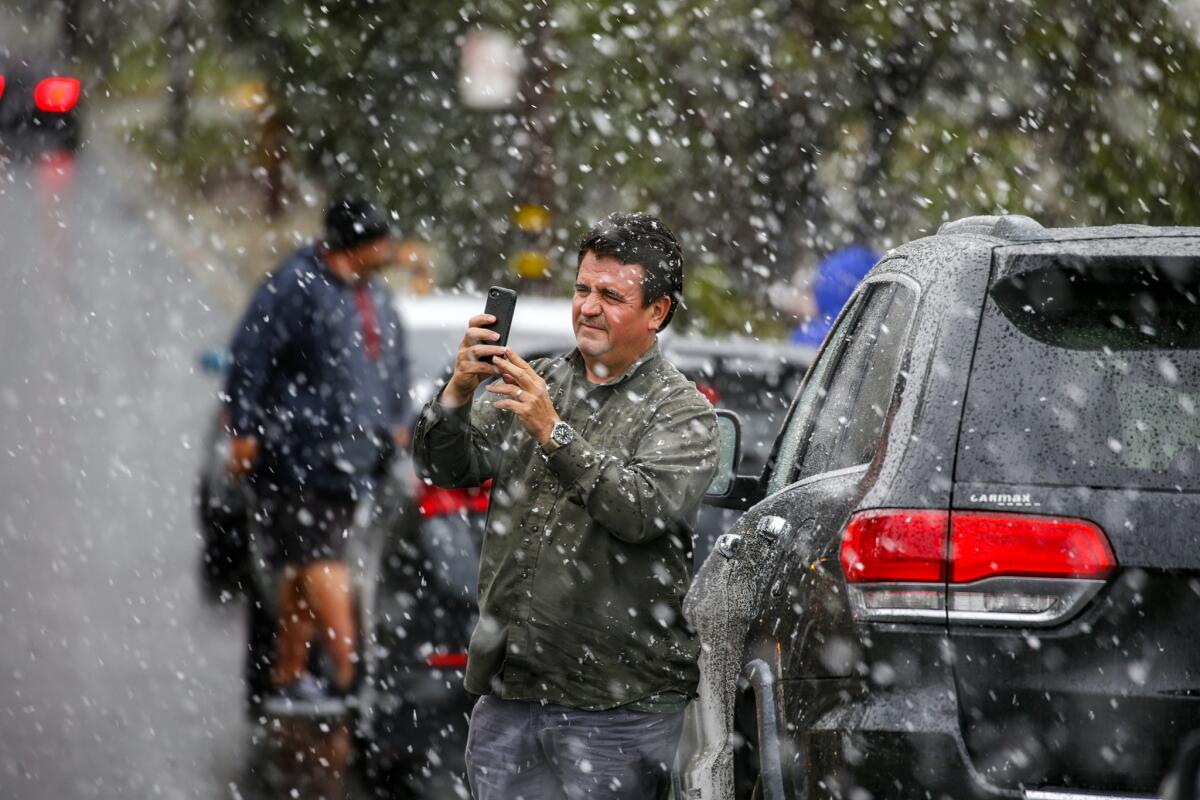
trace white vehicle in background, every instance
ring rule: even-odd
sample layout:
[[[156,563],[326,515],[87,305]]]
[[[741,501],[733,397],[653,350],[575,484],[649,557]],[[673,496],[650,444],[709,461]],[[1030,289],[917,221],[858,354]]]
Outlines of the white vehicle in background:
[[[418,408],[429,400],[447,376],[470,318],[483,312],[486,300],[485,293],[481,291],[460,293],[438,292],[416,296],[411,295],[397,296],[396,307],[406,331],[413,378],[412,392],[414,408]],[[533,296],[519,296],[515,311],[508,344],[516,352],[524,357],[551,352],[566,352],[575,346],[570,299]]]

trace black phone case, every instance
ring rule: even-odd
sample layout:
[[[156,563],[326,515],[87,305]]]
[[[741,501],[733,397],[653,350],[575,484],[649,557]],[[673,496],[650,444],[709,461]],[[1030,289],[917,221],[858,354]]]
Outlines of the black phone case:
[[[483,326],[499,333],[501,339],[488,343],[500,346],[507,345],[517,298],[517,293],[513,290],[498,286],[494,286],[489,289],[485,306],[484,313],[494,316],[496,320],[495,324]],[[487,361],[491,361],[491,356],[481,359]]]

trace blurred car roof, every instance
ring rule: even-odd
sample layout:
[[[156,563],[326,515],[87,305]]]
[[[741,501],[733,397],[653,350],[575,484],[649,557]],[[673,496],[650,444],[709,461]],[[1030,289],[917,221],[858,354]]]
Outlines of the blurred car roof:
[[[816,356],[817,348],[793,344],[787,341],[760,340],[749,337],[735,336],[718,338],[694,336],[689,334],[669,335],[665,333],[661,340],[663,349],[671,361],[683,372],[719,369],[729,372],[759,372],[770,369],[774,365],[791,369],[806,369]]]
[[[395,293],[395,305],[407,333],[407,345],[413,368],[413,400],[418,407],[428,401],[448,374],[469,319],[483,311],[485,304],[484,292],[436,292],[414,295]],[[519,354],[529,358],[534,354],[565,352],[576,346],[571,316],[571,303],[570,299],[524,296],[518,299],[508,344]]]
[[[434,292],[426,295],[396,295],[397,308],[406,327],[413,329],[444,329],[465,331],[469,318],[482,312],[486,301],[484,292]],[[574,335],[571,317],[571,300],[562,298],[522,296],[518,299],[510,339],[514,344],[518,339],[536,337],[559,338],[573,343]]]
[[[659,337],[664,355],[682,371],[694,378],[703,375],[781,375],[785,373],[803,373],[816,355],[816,349],[783,341],[764,341],[745,336],[709,337],[675,333],[669,329]],[[436,291],[424,295],[395,294],[395,304],[409,336],[408,347],[414,362],[414,381],[420,383],[441,380],[443,371],[449,368],[469,319],[483,310],[486,300],[483,292]],[[514,350],[526,357],[542,356],[568,351],[575,346],[570,299],[524,295],[518,299],[509,341]],[[417,392],[419,400],[427,399],[435,387],[427,384]]]

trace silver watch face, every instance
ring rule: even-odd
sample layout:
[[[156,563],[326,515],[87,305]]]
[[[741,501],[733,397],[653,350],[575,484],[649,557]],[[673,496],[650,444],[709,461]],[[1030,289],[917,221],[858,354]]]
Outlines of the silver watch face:
[[[560,446],[565,446],[571,443],[574,438],[574,431],[566,423],[560,422],[554,426],[550,437]]]

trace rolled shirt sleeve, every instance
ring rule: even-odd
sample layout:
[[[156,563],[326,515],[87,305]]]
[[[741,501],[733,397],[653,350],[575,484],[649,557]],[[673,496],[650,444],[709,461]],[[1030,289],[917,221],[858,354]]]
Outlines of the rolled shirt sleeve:
[[[715,416],[711,407],[695,392],[681,392],[660,405],[647,427],[632,457],[626,461],[596,448],[581,437],[550,455],[549,465],[572,499],[584,506],[591,517],[618,538],[631,543],[648,543],[667,531],[690,530],[695,512],[715,472],[718,459]]]
[[[467,488],[476,487],[495,477],[500,463],[505,432],[505,426],[491,396],[481,395],[469,404],[451,408],[439,403],[440,393],[422,409],[414,432],[413,453],[418,475],[443,488]]]

